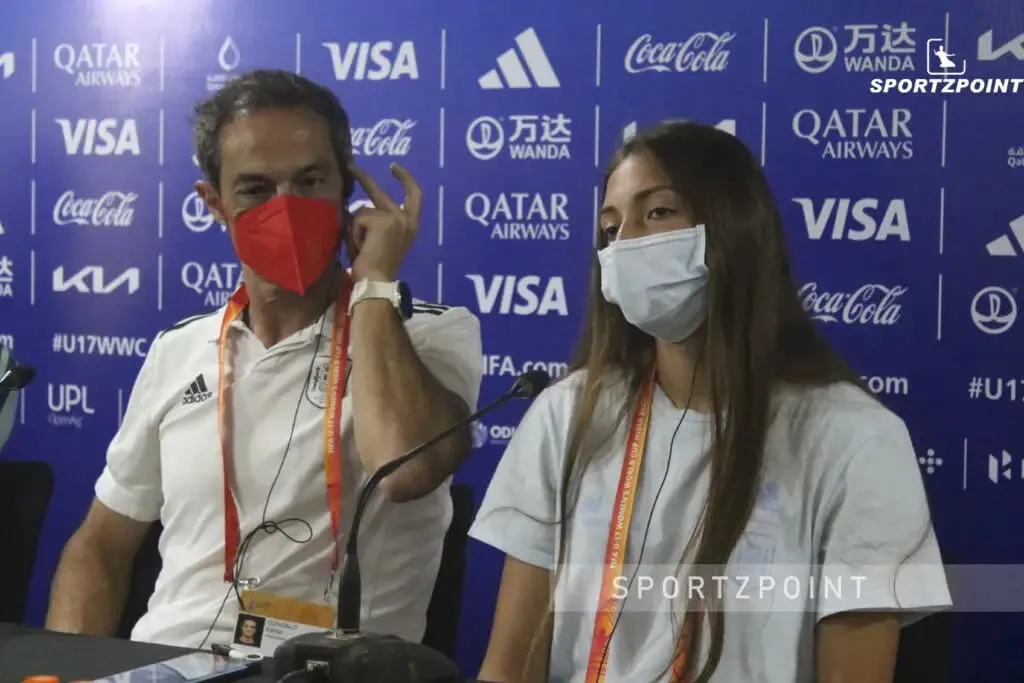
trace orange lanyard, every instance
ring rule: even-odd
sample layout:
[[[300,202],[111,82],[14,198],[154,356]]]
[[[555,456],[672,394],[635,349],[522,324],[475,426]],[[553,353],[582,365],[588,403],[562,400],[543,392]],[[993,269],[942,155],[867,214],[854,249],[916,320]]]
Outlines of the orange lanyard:
[[[655,376],[653,370],[639,393],[633,413],[608,536],[602,581],[598,602],[586,676],[585,683],[603,683],[610,654],[610,641],[616,618],[616,579],[622,575],[636,491],[645,450],[655,386]],[[684,647],[677,655],[673,663],[673,681],[684,683],[687,654]]]
[[[329,370],[327,379],[322,451],[327,497],[335,543],[338,543],[341,499],[341,444],[339,430],[345,388],[350,326],[348,307],[351,291],[351,281],[343,276],[335,306],[331,340]],[[229,299],[221,325],[218,345],[219,361],[218,411],[224,484],[225,530],[225,566],[224,581],[235,582],[234,567],[240,543],[239,513],[231,488],[232,461],[234,455],[232,393],[234,385],[234,348],[229,349],[229,332],[231,324],[240,316],[250,301],[244,284]],[[334,553],[332,572],[338,569],[338,552]]]

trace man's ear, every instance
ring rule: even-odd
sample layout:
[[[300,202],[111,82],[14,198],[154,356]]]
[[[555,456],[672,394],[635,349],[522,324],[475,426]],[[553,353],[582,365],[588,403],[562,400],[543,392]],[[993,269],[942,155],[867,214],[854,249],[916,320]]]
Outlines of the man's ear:
[[[223,203],[221,198],[214,188],[207,181],[201,180],[195,183],[194,188],[196,192],[203,200],[211,214],[216,220],[223,225],[227,224]]]

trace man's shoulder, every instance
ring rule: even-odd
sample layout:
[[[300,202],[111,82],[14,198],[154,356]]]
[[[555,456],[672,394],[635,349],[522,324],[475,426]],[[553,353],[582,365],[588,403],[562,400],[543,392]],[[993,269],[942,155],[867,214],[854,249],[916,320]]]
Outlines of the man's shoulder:
[[[467,308],[462,306],[453,306],[416,299],[413,299],[411,318],[405,322],[408,326],[417,327],[424,325],[446,324],[459,322],[478,323],[476,316]]]
[[[162,345],[171,344],[185,344],[205,341],[216,340],[219,330],[219,324],[221,320],[223,307],[218,309],[190,316],[178,321],[157,334],[157,339]]]
[[[412,303],[412,319],[423,319],[425,320],[443,315],[451,311],[456,311],[462,308],[413,298]]]
[[[435,346],[439,345],[447,347],[451,351],[464,351],[469,354],[475,354],[480,344],[481,328],[479,320],[468,308],[414,300],[411,317],[405,321],[405,329],[413,343],[418,348],[427,345]]]

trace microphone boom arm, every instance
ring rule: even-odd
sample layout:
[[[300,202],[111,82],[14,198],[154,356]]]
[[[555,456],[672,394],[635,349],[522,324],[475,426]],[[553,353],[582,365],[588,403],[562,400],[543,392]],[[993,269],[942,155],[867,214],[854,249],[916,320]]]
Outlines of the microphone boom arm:
[[[423,452],[461,429],[466,427],[481,416],[493,410],[516,397],[514,393],[510,392],[465,418],[457,422],[411,451],[383,465],[372,474],[364,486],[357,503],[354,519],[362,517],[365,512],[365,508],[381,481],[395,472],[408,462],[414,459]],[[357,552],[357,533],[350,533],[346,543],[345,554]]]
[[[362,488],[354,512],[345,545],[344,560],[338,591],[336,628],[343,633],[359,632],[361,601],[361,578],[358,560],[358,536],[360,524],[370,499],[382,480],[428,449],[457,431],[470,425],[477,419],[515,398],[534,398],[550,383],[550,376],[544,371],[532,371],[521,374],[511,389],[494,401],[455,423],[405,454],[381,466],[371,475]]]

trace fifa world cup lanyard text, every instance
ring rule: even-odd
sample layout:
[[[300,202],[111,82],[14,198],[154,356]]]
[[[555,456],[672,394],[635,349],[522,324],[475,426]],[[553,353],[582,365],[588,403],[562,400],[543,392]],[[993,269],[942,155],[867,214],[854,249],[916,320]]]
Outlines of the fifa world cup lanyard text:
[[[651,372],[637,398],[630,425],[623,464],[615,498],[607,543],[603,574],[585,681],[589,683],[604,683],[610,653],[610,641],[615,623],[617,602],[615,586],[616,577],[622,576],[636,491],[650,423],[656,376]],[[687,683],[685,676],[687,663],[686,639],[674,658],[672,682]],[[692,627],[693,621],[687,621],[687,632]]]
[[[322,450],[327,499],[335,542],[335,551],[331,569],[331,582],[337,571],[339,559],[338,551],[341,497],[341,442],[339,433],[342,404],[344,398],[351,322],[348,309],[352,283],[344,277],[334,309],[334,319],[331,336],[329,369],[327,378]],[[218,349],[219,359],[218,408],[224,485],[225,541],[224,581],[234,583],[237,579],[235,573],[241,535],[238,509],[231,487],[234,455],[234,422],[232,394],[234,387],[234,349],[229,334],[231,324],[240,317],[249,301],[244,285],[229,300],[220,329]]]

